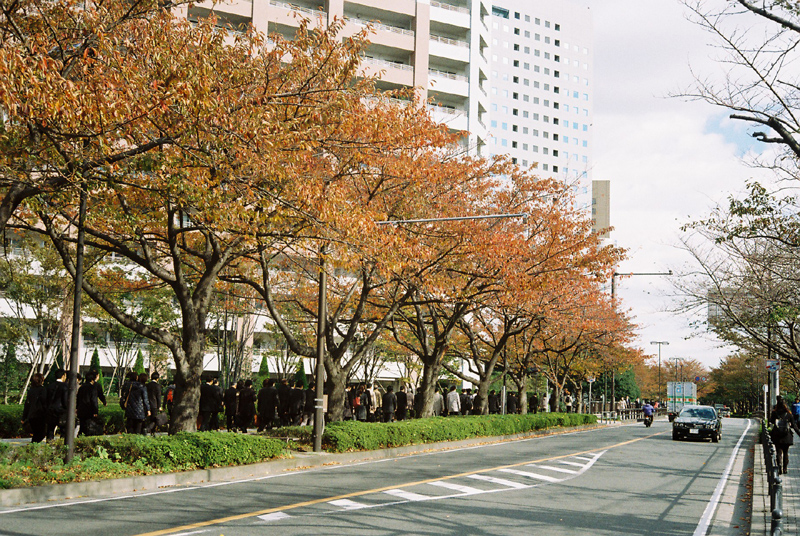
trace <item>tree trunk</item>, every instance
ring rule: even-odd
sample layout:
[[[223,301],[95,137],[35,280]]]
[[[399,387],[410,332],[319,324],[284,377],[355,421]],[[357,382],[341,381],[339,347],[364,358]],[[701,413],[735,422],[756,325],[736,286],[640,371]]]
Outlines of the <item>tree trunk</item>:
[[[326,388],[328,399],[328,414],[330,421],[344,421],[346,401],[347,401],[346,384],[347,372],[339,366],[334,365],[328,356],[326,356],[325,367],[327,373]]]
[[[428,361],[430,360],[425,360],[420,381],[420,385],[418,391],[420,394],[419,400],[415,400],[415,411],[419,417],[429,417],[433,416],[433,396],[435,392],[441,366],[435,366]]]

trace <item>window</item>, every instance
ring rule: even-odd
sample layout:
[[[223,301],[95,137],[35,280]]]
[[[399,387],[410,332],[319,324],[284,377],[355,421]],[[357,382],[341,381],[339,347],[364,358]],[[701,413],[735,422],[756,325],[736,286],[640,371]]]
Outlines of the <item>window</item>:
[[[513,164],[517,164],[517,159],[516,157],[512,157],[512,162]]]
[[[548,68],[544,68],[544,73],[545,75],[549,75],[550,73],[550,69]]]
[[[555,24],[554,29],[555,27],[555,31],[560,31],[561,27],[560,28],[560,24]]]
[[[528,134],[529,130],[529,128],[527,127],[523,127],[523,134]]]
[[[519,60],[514,60],[513,62],[513,66],[515,67],[519,67]]]
[[[550,85],[546,83],[544,85],[544,89],[545,91],[549,91],[550,89]]]
[[[585,132],[589,131],[588,130],[588,126],[587,124],[583,124],[582,126],[582,130]]]
[[[512,148],[515,148],[516,150],[518,143],[517,145],[517,141],[512,141]]]
[[[539,152],[539,147],[535,145],[533,145],[532,148],[532,152],[537,153]]]
[[[506,147],[508,146],[508,141],[505,139],[501,139],[501,146]]]
[[[538,97],[534,97],[533,99],[533,103],[535,104],[539,104],[540,100]]]
[[[503,97],[507,97],[506,98],[510,95],[509,94],[508,90],[503,90],[502,93]]]
[[[546,139],[549,139],[549,132],[545,131],[542,133],[542,137]]]
[[[517,116],[518,116],[518,109],[514,108],[512,112],[512,115]]]
[[[518,125],[512,125],[512,131],[514,132],[518,132]]]
[[[534,88],[540,88],[540,82],[536,81],[534,81]]]
[[[523,116],[524,118],[528,118],[529,116],[529,112],[527,111],[523,111]]]
[[[558,157],[559,154],[557,149],[554,149],[552,152],[554,157]]]
[[[526,78],[526,79],[523,80],[523,85],[525,86],[529,86],[530,84],[530,80]]]
[[[519,44],[514,44],[513,49],[515,51],[519,51],[520,49]]]
[[[558,102],[554,102],[553,105],[554,109],[559,109],[559,104]]]
[[[560,56],[558,55],[554,55],[553,60],[554,58],[554,62],[560,62]]]
[[[558,167],[559,166],[555,165],[554,164],[552,172],[557,173],[558,171]]]
[[[526,62],[525,64],[524,62],[524,68],[525,70],[529,70],[530,68],[530,64]]]
[[[536,49],[534,52],[534,56],[539,57],[541,53],[540,50]]]
[[[553,92],[556,94],[559,94],[560,92],[560,88],[558,86],[554,86],[553,88]]]
[[[520,18],[520,14],[519,12],[515,12],[515,19],[519,20]]]
[[[512,97],[514,100],[518,100],[519,98],[519,94],[516,92],[514,92],[512,96]]]
[[[549,107],[550,105],[550,101],[546,99],[544,101],[544,105],[545,107]]]
[[[543,154],[548,155],[549,153],[549,149],[546,147],[545,146],[542,150]]]
[[[491,120],[490,123],[490,124],[492,128],[496,128],[498,124],[499,123],[495,120]]]
[[[563,136],[563,140],[565,143],[569,143],[569,137],[567,136]]]
[[[497,95],[498,93],[498,91],[496,87],[492,87],[491,89],[491,93],[494,95]]]
[[[494,6],[492,8],[492,15],[498,16],[507,19],[509,18],[509,10]]]
[[[539,135],[539,131],[537,129],[533,129],[532,134],[534,137],[538,137]]]
[[[508,124],[505,122],[504,121],[501,125],[502,130],[508,130]]]
[[[515,83],[518,84],[519,82],[519,77],[517,76],[513,76],[512,80],[514,84]]]
[[[503,114],[507,114],[506,115],[509,113],[509,109],[508,106],[503,106],[502,109]]]
[[[582,147],[586,148],[588,147],[588,143],[587,140],[583,140],[582,143]]]
[[[555,78],[559,78],[560,76],[560,72],[558,71],[553,71],[553,75]]]
[[[577,91],[573,91],[573,95],[572,93],[573,98],[579,98],[579,92]]]
[[[550,28],[551,26],[550,21],[545,21],[545,26],[546,28]]]
[[[530,54],[530,47],[526,46],[524,48],[524,53],[526,54]]]
[[[536,33],[534,36],[534,38],[536,41],[540,41],[541,39],[541,38],[540,34]]]
[[[555,39],[554,41],[554,45],[557,47],[560,47],[560,43],[561,44],[559,39]],[[567,50],[569,48],[568,45],[566,46]]]
[[[553,139],[554,141],[558,141],[559,139],[559,134],[555,133],[553,135]]]
[[[503,73],[502,78],[503,81],[508,81],[508,76],[510,76],[506,73]]]
[[[551,41],[549,36],[545,36],[544,41],[546,44],[550,44]]]
[[[496,103],[493,103],[491,106],[491,110],[494,112],[498,111],[498,107]]]
[[[534,72],[540,72],[540,68],[537,64],[535,67],[534,65]]]
[[[540,118],[538,113],[534,113],[533,115],[533,119],[538,121]]]
[[[583,99],[584,101],[588,101],[589,99],[589,95],[586,93],[583,94]]]
[[[550,121],[550,120],[549,116],[545,115],[544,117],[543,115],[543,120],[545,123],[549,123]]]
[[[527,151],[528,149],[528,144],[523,144],[523,150]]]
[[[531,36],[530,31],[527,31],[527,29],[524,33],[524,37],[526,38],[530,38]]]
[[[544,55],[545,59],[548,60],[550,59],[550,54],[549,52],[545,52]]]
[[[523,96],[523,101],[525,102],[529,102],[530,98],[529,95],[525,94]]]
[[[527,22],[530,22],[530,17],[529,15],[525,15],[524,19],[526,23]]]
[[[539,18],[535,18],[535,24],[540,26],[541,22]]]
[[[526,167],[528,166],[528,161],[524,159],[522,161],[522,165]]]
[[[543,164],[543,169],[544,171],[548,171],[548,164]],[[546,153],[546,149],[544,149],[545,155]]]
[[[520,29],[518,28],[514,28],[514,35],[520,35]]]
[[[556,125],[560,124],[559,123],[559,119],[558,118],[554,118],[553,120],[553,124]]]

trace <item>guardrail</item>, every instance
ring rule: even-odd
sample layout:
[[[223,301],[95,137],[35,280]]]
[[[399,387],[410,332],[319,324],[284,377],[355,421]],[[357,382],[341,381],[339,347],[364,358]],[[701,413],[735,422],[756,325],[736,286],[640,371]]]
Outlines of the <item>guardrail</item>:
[[[761,442],[763,446],[765,466],[768,480],[768,486],[770,501],[771,522],[770,531],[771,536],[783,536],[783,503],[782,480],[779,467],[777,461],[776,449],[764,423],[761,431]]]
[[[624,421],[633,420],[640,421],[644,420],[644,411],[640,408],[632,408],[628,409],[611,411],[603,411],[598,414],[601,421]],[[668,414],[665,408],[654,410],[654,417],[664,416]]]

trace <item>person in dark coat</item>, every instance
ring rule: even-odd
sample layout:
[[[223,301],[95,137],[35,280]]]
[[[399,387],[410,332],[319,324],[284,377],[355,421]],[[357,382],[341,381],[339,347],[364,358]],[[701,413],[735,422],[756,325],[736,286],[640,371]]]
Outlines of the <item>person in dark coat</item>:
[[[55,436],[55,431],[57,427],[63,427],[62,419],[65,417],[68,405],[68,395],[67,372],[63,369],[57,369],[56,374],[56,380],[47,387],[47,391],[46,434],[47,441],[53,440]],[[63,428],[61,431],[63,436]]]
[[[305,394],[303,382],[298,380],[290,393],[290,421],[292,425],[297,426],[302,422],[302,415],[305,402]]]
[[[277,388],[279,401],[279,405],[278,410],[281,426],[288,426],[290,423],[291,387],[289,387],[288,380],[283,378]]]
[[[201,426],[199,431],[210,431],[212,422],[212,413],[217,411],[218,407],[222,402],[217,391],[213,385],[213,377],[207,377],[200,387],[199,414]]]
[[[509,393],[507,396],[507,414],[518,414],[518,402],[517,395],[513,393]]]
[[[262,383],[263,387],[258,391],[258,410],[259,422],[258,431],[260,432],[266,429],[272,429],[274,426],[275,417],[278,404],[278,393],[276,388],[274,379],[264,379]]]
[[[313,420],[315,415],[316,409],[315,398],[316,400],[316,391],[313,385],[310,385],[305,391],[305,402],[303,410],[303,416],[302,425],[313,425]]]
[[[226,416],[226,427],[229,432],[236,432],[236,421],[238,409],[238,402],[239,390],[235,384],[231,384],[229,388],[224,391],[223,400]]]
[[[778,469],[784,474],[788,471],[788,466],[789,462],[788,453],[789,448],[793,443],[793,432],[800,435],[800,430],[796,421],[789,410],[783,398],[779,395],[769,417],[769,421],[773,426],[769,432],[776,449]]]
[[[147,375],[143,373],[138,375],[135,381],[130,382],[129,391],[125,408],[126,422],[126,429],[128,433],[139,434],[144,433],[144,422],[151,413],[146,389]]]
[[[212,385],[214,389],[216,405],[215,409],[212,411],[211,416],[210,428],[215,431],[220,429],[219,414],[224,408],[223,396],[224,394],[217,377],[212,378]]]
[[[38,372],[33,374],[24,405],[22,417],[22,422],[30,427],[32,434],[31,442],[36,443],[43,441],[45,439],[47,431],[47,389],[43,386],[44,378],[43,374]]]
[[[90,370],[87,374],[85,380],[78,390],[76,398],[77,413],[77,417],[79,421],[79,435],[97,435],[96,426],[99,415],[99,408],[96,384],[97,374],[94,370]]]
[[[394,422],[395,414],[397,407],[397,398],[394,392],[394,387],[390,384],[382,397],[382,402],[381,406],[383,415],[383,422]]]
[[[252,387],[252,380],[246,380],[244,384],[244,388],[240,391],[238,405],[238,424],[243,433],[247,433],[248,428],[252,423],[253,419],[256,414],[256,393]]]
[[[152,435],[155,435],[158,424],[158,410],[162,404],[162,391],[161,386],[158,380],[160,376],[158,372],[156,371],[151,374],[151,381],[146,384],[148,399],[151,410],[151,414],[147,428]]]
[[[401,386],[399,391],[396,395],[397,405],[396,415],[396,419],[399,421],[406,419],[408,406],[408,399],[405,386]]]

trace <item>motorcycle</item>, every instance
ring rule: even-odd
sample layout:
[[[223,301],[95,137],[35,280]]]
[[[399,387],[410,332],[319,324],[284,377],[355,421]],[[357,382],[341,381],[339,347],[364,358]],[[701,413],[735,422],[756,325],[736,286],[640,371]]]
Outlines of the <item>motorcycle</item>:
[[[644,417],[644,422],[645,426],[649,428],[652,424],[653,420],[653,416],[652,415],[648,415]]]

